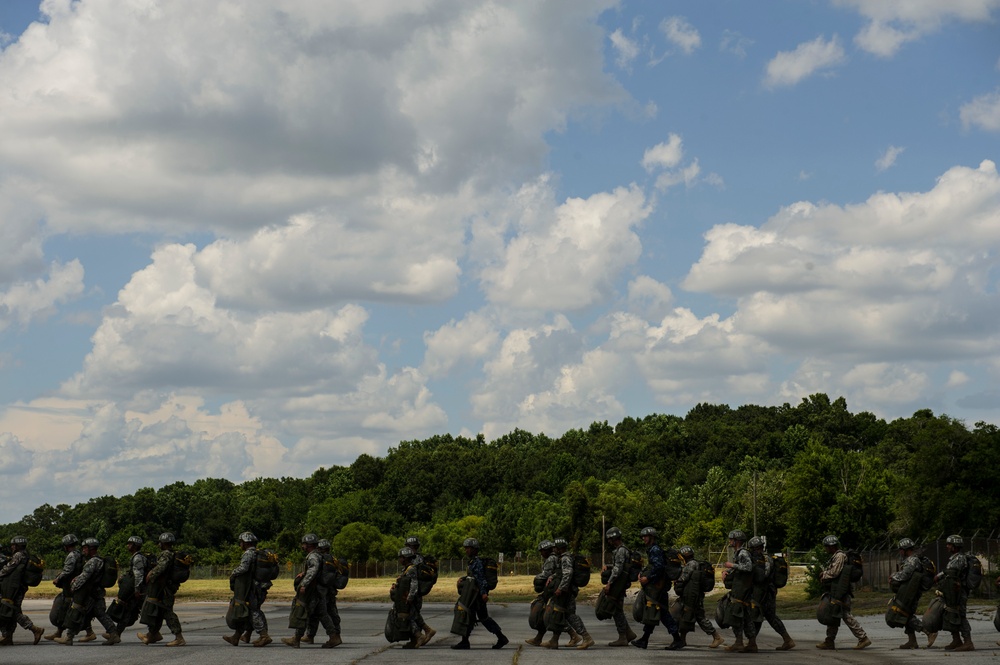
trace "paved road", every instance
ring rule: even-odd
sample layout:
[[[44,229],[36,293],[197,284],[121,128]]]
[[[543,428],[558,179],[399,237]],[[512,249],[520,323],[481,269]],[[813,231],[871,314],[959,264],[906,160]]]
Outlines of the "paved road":
[[[170,663],[213,664],[236,658],[241,663],[361,663],[372,665],[387,663],[413,663],[459,665],[474,663],[533,665],[557,661],[605,663],[610,657],[629,663],[648,663],[665,661],[715,663],[751,658],[760,661],[767,657],[788,665],[803,663],[934,663],[947,655],[941,648],[901,651],[896,648],[903,640],[902,631],[887,628],[879,615],[859,618],[875,644],[860,653],[847,648],[856,643],[843,626],[838,645],[844,647],[833,653],[818,651],[812,646],[824,636],[823,627],[814,621],[799,620],[786,622],[799,647],[789,652],[773,652],[781,640],[765,626],[759,642],[763,652],[756,656],[725,653],[707,649],[708,638],[699,631],[689,636],[692,646],[680,652],[665,652],[660,649],[670,639],[659,627],[648,650],[606,648],[605,644],[616,637],[612,622],[597,622],[587,606],[582,617],[599,645],[586,651],[561,649],[555,652],[522,644],[532,634],[526,622],[527,604],[492,607],[492,612],[513,642],[502,650],[491,651],[492,637],[480,627],[472,635],[473,650],[455,651],[449,648],[458,638],[448,633],[451,622],[451,606],[431,603],[424,608],[425,619],[439,631],[430,645],[414,651],[387,644],[382,633],[388,605],[372,603],[345,604],[341,611],[345,643],[333,650],[321,650],[318,645],[294,650],[279,643],[276,638],[289,635],[286,605],[265,605],[276,643],[262,650],[245,645],[235,648],[220,640],[228,632],[223,619],[225,603],[190,603],[177,605],[188,647],[143,646],[135,637],[135,628],[128,631],[122,643],[111,648],[100,646],[100,641],[67,647],[45,642],[32,647],[24,630],[18,629],[13,647],[0,647],[0,665],[87,663],[123,665]],[[946,656],[964,662],[995,661],[1000,654],[990,608],[984,607],[973,616],[973,635],[979,651]],[[47,627],[48,601],[27,601],[25,607],[32,619]],[[730,643],[733,634],[723,631]],[[939,647],[949,641],[943,635]]]

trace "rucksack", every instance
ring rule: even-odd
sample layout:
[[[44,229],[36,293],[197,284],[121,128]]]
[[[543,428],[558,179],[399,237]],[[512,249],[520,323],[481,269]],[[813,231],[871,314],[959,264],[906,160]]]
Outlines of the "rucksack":
[[[921,556],[920,559],[923,571],[921,574],[921,591],[929,591],[934,587],[937,570],[934,562],[926,556]]]
[[[37,587],[41,582],[44,571],[44,561],[36,555],[30,554],[26,563],[23,575],[23,583],[29,587]]]
[[[146,575],[154,568],[155,568],[158,562],[158,556],[155,554],[145,554],[146,563],[145,570]],[[137,585],[141,580],[136,580]]]
[[[119,570],[117,560],[110,557],[102,557],[103,563],[102,575],[100,584],[104,588],[111,588],[117,583]]]
[[[430,556],[426,556],[418,567],[418,593],[422,596],[427,595],[436,583],[438,578],[438,563],[436,557]]]
[[[665,566],[665,573],[667,578],[672,581],[676,581],[680,576],[686,562],[677,548],[670,548],[664,552]]]
[[[977,556],[970,554],[965,554],[966,558],[967,564],[964,582],[964,586],[968,591],[972,591],[978,589],[982,582],[983,576],[982,564],[980,560]]]
[[[753,568],[752,572],[753,576],[753,584],[759,586],[765,585],[768,581],[767,576],[767,556],[761,551],[758,556],[752,551],[751,555],[753,563]]]
[[[175,554],[173,563],[170,573],[170,578],[173,583],[181,584],[187,581],[190,577],[190,569],[194,562],[193,555],[182,551]]]
[[[350,577],[350,569],[346,560],[347,559],[341,559],[333,558],[337,570],[337,574],[334,585],[336,589],[340,590],[344,589],[348,585]]]
[[[863,560],[859,552],[852,550],[846,551],[847,561],[851,568],[850,573],[850,580],[852,583],[856,583],[860,582],[863,576]]]
[[[631,551],[630,554],[628,568],[628,578],[630,582],[637,582],[641,574],[643,567],[643,559],[642,554],[638,551]]]
[[[584,587],[588,585],[591,577],[591,566],[589,558],[580,554],[573,554],[573,584],[579,587]]]
[[[280,561],[278,556],[273,550],[267,549],[257,549],[256,554],[255,567],[253,575],[256,582],[263,583],[271,581],[277,578],[280,572]]]
[[[487,584],[487,592],[496,589],[498,582],[499,567],[497,562],[495,559],[486,557],[480,557],[484,570],[484,574]]]
[[[698,561],[698,569],[701,573],[701,591],[704,593],[708,593],[715,589],[715,568],[709,561]]]
[[[789,564],[787,559],[783,555],[777,554],[772,557],[772,584],[777,588],[784,588],[787,584],[789,576]]]

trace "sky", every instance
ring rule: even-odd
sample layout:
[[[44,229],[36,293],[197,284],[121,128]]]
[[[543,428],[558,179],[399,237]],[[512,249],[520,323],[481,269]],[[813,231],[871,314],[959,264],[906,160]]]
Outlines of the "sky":
[[[698,403],[781,405],[821,392],[890,420],[926,408],[966,421],[1000,423],[1000,174],[1000,0],[667,0],[654,2],[590,0],[218,0],[2,0],[0,15],[0,522],[14,521],[35,508],[207,477],[300,476],[436,433],[497,438],[516,428],[557,437],[569,429],[656,413],[685,414]]]

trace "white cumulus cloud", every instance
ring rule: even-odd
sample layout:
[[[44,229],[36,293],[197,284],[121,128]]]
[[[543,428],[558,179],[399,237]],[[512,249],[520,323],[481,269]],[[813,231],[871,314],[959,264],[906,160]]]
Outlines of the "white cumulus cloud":
[[[686,54],[689,55],[701,46],[701,36],[697,29],[688,22],[685,18],[678,16],[665,18],[661,23],[660,28],[669,42]]]
[[[876,170],[880,172],[884,171],[894,166],[899,155],[906,150],[904,147],[893,146],[889,146],[881,156],[875,161]]]
[[[781,51],[766,65],[764,85],[769,88],[794,85],[820,71],[836,67],[847,59],[836,35],[827,41],[821,35],[812,41],[799,44],[793,51]]]
[[[962,106],[960,110],[960,116],[964,126],[968,128],[974,126],[989,132],[1000,132],[1000,90],[977,97]]]

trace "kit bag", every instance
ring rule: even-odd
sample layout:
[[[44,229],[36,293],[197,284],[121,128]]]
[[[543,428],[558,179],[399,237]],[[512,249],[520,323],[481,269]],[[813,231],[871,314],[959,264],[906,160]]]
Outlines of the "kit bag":
[[[578,587],[584,587],[588,585],[591,577],[591,562],[586,556],[579,554],[573,554],[573,583]]]
[[[487,584],[487,590],[490,591],[495,590],[498,584],[499,572],[499,567],[496,559],[485,557],[481,557],[484,570],[484,574]]]
[[[721,597],[717,604],[715,618],[716,624],[722,629],[726,629],[730,628],[730,624],[728,620],[729,610],[729,606],[731,603],[731,594],[727,593]]]
[[[531,604],[529,610],[529,615],[528,619],[529,627],[534,630],[541,630],[544,626],[544,615],[546,603],[545,599],[540,596],[534,599]]]
[[[700,581],[700,590],[704,593],[708,593],[714,590],[716,581],[715,578],[715,568],[710,562],[704,561],[700,561],[698,564],[698,570],[701,574]]]
[[[789,576],[789,564],[787,559],[781,555],[775,555],[772,559],[773,563],[772,570],[772,584],[777,588],[784,588],[787,584]]]
[[[194,562],[193,556],[186,552],[182,551],[175,554],[170,576],[171,581],[176,584],[181,584],[187,581],[190,577],[190,569]]]

